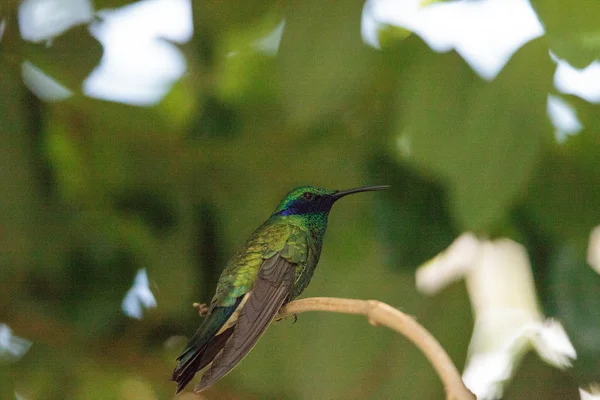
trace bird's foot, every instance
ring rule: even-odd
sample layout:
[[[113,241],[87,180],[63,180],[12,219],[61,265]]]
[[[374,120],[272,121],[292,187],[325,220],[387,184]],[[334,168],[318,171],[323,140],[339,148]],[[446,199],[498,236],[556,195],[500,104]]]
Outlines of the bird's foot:
[[[203,317],[207,316],[209,309],[209,308],[206,303],[193,303],[193,307],[197,310],[200,316]]]
[[[285,316],[276,315],[274,318],[274,320],[275,322],[279,322],[283,320],[288,317],[289,317],[289,315]],[[297,322],[298,318],[297,314],[293,314],[294,321],[291,323],[294,324]]]

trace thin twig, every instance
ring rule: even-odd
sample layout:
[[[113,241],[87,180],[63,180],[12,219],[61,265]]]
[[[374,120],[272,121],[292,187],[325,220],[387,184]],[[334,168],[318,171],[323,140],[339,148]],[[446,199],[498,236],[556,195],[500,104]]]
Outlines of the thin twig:
[[[383,325],[404,335],[422,351],[431,363],[444,384],[447,399],[472,400],[477,399],[465,386],[454,364],[441,345],[425,328],[409,316],[381,301],[336,298],[314,297],[294,301],[289,303],[280,310],[277,318],[281,319],[307,311],[321,311],[365,315],[372,326]]]

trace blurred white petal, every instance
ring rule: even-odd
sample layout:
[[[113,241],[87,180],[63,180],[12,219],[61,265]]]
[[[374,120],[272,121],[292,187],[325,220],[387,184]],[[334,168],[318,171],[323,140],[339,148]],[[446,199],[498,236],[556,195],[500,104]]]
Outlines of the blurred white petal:
[[[592,230],[589,241],[587,255],[587,262],[596,272],[600,274],[600,225]]]
[[[494,241],[482,241],[476,264],[467,278],[467,287],[475,313],[479,317],[484,316],[489,317],[502,316],[515,311],[521,314],[528,315],[531,320],[538,320],[542,317],[538,306],[537,297],[529,261],[525,248],[519,244],[509,239],[501,239]],[[526,318],[519,323],[529,322]]]
[[[141,319],[143,315],[143,308],[151,308],[156,307],[156,301],[154,296],[149,287],[149,283],[147,273],[145,269],[140,269],[135,278],[133,285],[126,295],[122,303],[122,310],[127,316],[138,319]]]
[[[540,357],[550,364],[561,369],[572,366],[571,360],[577,357],[576,352],[560,322],[552,319],[548,319],[541,324],[536,326],[531,339],[532,343]]]
[[[24,83],[39,99],[46,101],[60,101],[72,96],[73,93],[68,89],[46,74],[41,70],[27,60],[22,63],[22,75]]]
[[[446,52],[454,48],[480,76],[489,80],[494,78],[517,50],[524,44],[544,33],[542,26],[528,1],[524,0],[491,0],[439,2],[421,8],[421,0],[369,0],[365,6],[366,15],[363,19],[363,36],[366,42],[378,47],[377,36],[377,25],[384,24],[400,26],[418,34],[435,52]]]
[[[281,41],[285,26],[285,18],[271,33],[264,37],[254,42],[254,46],[257,50],[269,55],[276,55],[278,51]]]
[[[533,348],[543,360],[559,368],[571,366],[571,360],[576,358],[576,352],[560,323],[554,320],[544,320],[537,298],[529,259],[525,247],[511,240],[503,239],[492,241],[480,240],[470,233],[461,236],[445,251],[417,270],[417,288],[422,291],[438,290],[444,284],[464,274],[466,278],[467,288],[475,317],[475,324],[469,348],[463,379],[468,388],[480,399],[496,399],[502,396],[505,384],[510,379],[524,354]]]
[[[2,19],[4,20],[0,20],[0,41],[1,43],[2,39],[6,25],[6,20]]]
[[[410,135],[404,132],[400,135],[396,137],[396,147],[403,159],[410,159],[412,152],[412,148],[411,139]]]
[[[561,98],[552,95],[548,95],[547,100],[547,113],[555,129],[555,137],[558,143],[562,143],[570,136],[577,134],[583,129],[583,126],[577,117],[577,114],[575,108]]]
[[[457,281],[465,276],[473,266],[481,244],[474,234],[470,233],[465,233],[458,238],[442,253],[419,268],[416,273],[416,285],[418,290],[428,295],[434,294],[451,283]]]
[[[93,24],[90,28],[92,35],[102,43],[104,51],[100,64],[92,72],[83,83],[83,92],[90,97],[136,105],[149,106],[159,103],[169,91],[171,87],[187,70],[187,62],[181,51],[170,42],[185,43],[190,39],[193,33],[192,13],[190,0],[144,0],[113,10],[103,10],[100,14],[103,21]]]
[[[590,392],[580,388],[579,391],[581,400],[600,400],[600,390],[597,392],[592,391]]]
[[[504,389],[504,382],[508,380],[512,375],[513,361],[509,353],[505,352],[497,352],[499,353],[476,354],[471,357],[468,362],[463,373],[463,380],[465,384],[471,391],[477,395],[478,400],[497,399],[502,397]]]
[[[21,358],[28,350],[31,346],[31,342],[25,339],[13,335],[9,326],[3,323],[0,323],[0,361],[7,359],[7,360],[12,361]]]
[[[64,32],[73,26],[91,21],[94,12],[91,0],[23,0],[19,7],[18,18],[21,35],[24,40],[35,42],[45,41],[57,36]]]
[[[554,78],[554,85],[558,91],[567,94],[572,94],[578,96],[591,103],[600,103],[600,62],[595,61],[583,69],[577,69],[573,67],[566,61],[553,57],[557,62],[557,67]]]
[[[474,333],[469,351],[469,358],[463,374],[463,380],[468,388],[477,395],[477,399],[498,399],[502,397],[504,390],[504,386],[512,376],[523,355],[533,346],[543,360],[561,369],[571,366],[571,359],[576,358],[575,350],[569,340],[561,324],[554,320],[540,321],[532,321],[531,316],[515,312],[506,314],[493,322],[491,327],[479,319],[475,327]],[[511,327],[504,330],[504,337],[494,334],[491,329],[502,329],[505,325]],[[513,317],[517,320],[530,320],[520,326],[514,323]],[[497,349],[489,350],[490,345],[498,344]]]

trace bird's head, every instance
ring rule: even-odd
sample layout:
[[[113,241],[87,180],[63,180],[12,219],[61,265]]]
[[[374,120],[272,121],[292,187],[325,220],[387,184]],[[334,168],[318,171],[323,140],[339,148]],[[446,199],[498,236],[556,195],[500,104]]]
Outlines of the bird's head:
[[[325,189],[312,186],[301,186],[290,191],[281,202],[273,214],[286,216],[293,215],[303,215],[327,213],[330,211],[334,203],[339,199],[347,195],[361,192],[381,190],[387,189],[390,186],[375,186],[355,188],[341,191]]]

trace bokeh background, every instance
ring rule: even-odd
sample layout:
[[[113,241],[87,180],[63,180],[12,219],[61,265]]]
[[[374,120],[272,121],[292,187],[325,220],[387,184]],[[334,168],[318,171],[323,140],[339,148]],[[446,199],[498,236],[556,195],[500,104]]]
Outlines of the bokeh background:
[[[341,189],[362,185],[391,184],[391,190],[345,198],[332,212],[319,268],[304,295],[380,299],[414,316],[436,336],[460,369],[464,365],[474,321],[465,284],[461,280],[430,298],[415,289],[415,268],[447,247],[461,232],[470,231],[486,238],[508,237],[524,245],[529,253],[539,302],[545,314],[561,321],[578,353],[573,368],[558,371],[529,352],[506,389],[505,399],[579,399],[578,388],[600,380],[600,276],[585,262],[591,229],[600,223],[600,23],[600,5],[591,2],[542,0],[420,2],[362,1],[38,0],[2,0],[0,12],[0,399],[172,399],[175,387],[169,380],[177,355],[200,322],[190,303],[209,301],[223,265],[289,189],[302,183]],[[293,325],[289,320],[273,324],[247,358],[228,376],[201,396],[184,393],[185,399],[443,399],[443,386],[422,354],[401,337],[351,316],[307,312]]]

